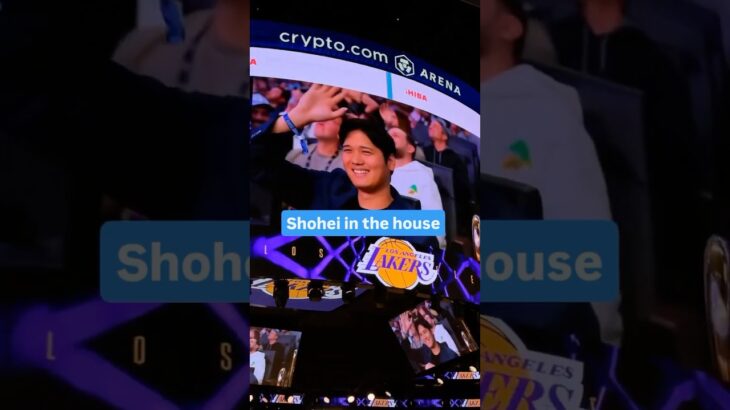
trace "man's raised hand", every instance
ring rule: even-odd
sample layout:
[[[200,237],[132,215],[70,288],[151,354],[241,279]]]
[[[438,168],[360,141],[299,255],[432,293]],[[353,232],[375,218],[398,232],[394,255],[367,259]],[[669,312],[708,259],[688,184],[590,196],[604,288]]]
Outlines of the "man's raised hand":
[[[343,116],[348,109],[344,107],[337,106],[345,97],[346,91],[339,87],[315,84],[305,93],[301,97],[299,102],[289,115],[292,120],[297,127],[301,128],[313,122],[325,121],[337,118]]]

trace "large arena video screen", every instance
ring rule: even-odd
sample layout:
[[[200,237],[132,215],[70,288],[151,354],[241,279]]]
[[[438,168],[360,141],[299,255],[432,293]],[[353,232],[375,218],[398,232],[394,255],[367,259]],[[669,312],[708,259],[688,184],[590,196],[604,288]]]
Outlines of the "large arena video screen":
[[[250,354],[249,361],[250,380],[251,384],[287,387],[291,386],[300,344],[302,332],[269,328],[251,327],[249,331],[250,336],[249,345]]]
[[[442,300],[438,306],[434,306],[431,301],[425,301],[411,309],[406,311],[391,320],[389,324],[414,371],[418,373],[424,372],[457,359],[462,355],[476,351],[479,347],[462,317],[456,314],[451,303]]]
[[[268,137],[274,123],[322,87],[331,87],[342,97],[334,108],[343,108],[344,114],[336,118],[304,124],[297,135],[256,163],[251,188],[251,277],[308,279],[368,283],[442,294],[451,298],[479,303],[480,271],[473,239],[473,222],[478,210],[477,187],[479,172],[479,93],[463,81],[419,59],[374,43],[344,35],[305,27],[255,20],[252,24],[251,52],[252,100],[251,121],[252,147],[266,146],[259,141]],[[362,163],[346,163],[341,131],[359,119],[374,120],[383,126],[395,146],[394,163],[389,183],[404,203],[410,203],[414,209],[443,211],[445,226],[443,235],[415,238],[392,235],[364,236],[283,236],[281,226],[282,211],[322,209],[364,209],[362,184],[380,175],[364,158]],[[285,162],[312,172],[346,174],[350,183],[358,188],[358,197],[346,198],[347,189],[306,183],[277,163]],[[305,186],[312,186],[315,191],[302,192]]]

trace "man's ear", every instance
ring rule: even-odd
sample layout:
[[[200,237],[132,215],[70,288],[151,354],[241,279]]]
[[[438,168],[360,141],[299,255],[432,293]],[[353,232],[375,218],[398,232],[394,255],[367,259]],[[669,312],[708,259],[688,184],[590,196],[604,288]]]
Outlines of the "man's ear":
[[[411,144],[407,144],[407,153],[413,157],[416,151],[416,147],[415,146]]]
[[[390,155],[388,158],[388,160],[386,162],[387,166],[391,173],[391,175],[396,166],[396,160],[394,155]]]
[[[502,21],[500,29],[500,34],[504,40],[508,41],[513,43],[520,39],[524,34],[525,28],[521,21],[516,17],[512,15],[508,14],[502,17]]]

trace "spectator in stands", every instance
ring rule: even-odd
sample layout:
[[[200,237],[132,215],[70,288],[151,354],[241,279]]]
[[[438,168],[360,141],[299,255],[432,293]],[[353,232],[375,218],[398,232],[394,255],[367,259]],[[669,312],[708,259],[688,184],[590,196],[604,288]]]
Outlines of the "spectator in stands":
[[[482,137],[481,142],[482,172],[526,183],[539,189],[543,203],[544,219],[611,219],[610,206],[603,174],[593,142],[583,126],[579,98],[574,90],[557,82],[528,65],[520,63],[519,58],[524,36],[525,15],[519,0],[484,0],[481,9],[481,79]],[[595,304],[594,308],[602,326],[602,335],[605,341],[619,344],[622,332],[622,326],[617,304]]]
[[[430,357],[427,360],[423,370],[427,370],[454,359],[458,358],[458,354],[449,347],[446,343],[437,341],[434,335],[432,326],[423,319],[420,318],[414,321],[414,325],[423,343],[430,353]]]
[[[416,328],[413,324],[413,320],[418,316],[415,310],[414,310],[402,313],[398,318],[399,329],[400,331],[401,348],[406,352],[409,362],[417,366],[423,366],[428,355],[427,351],[424,347]]]
[[[252,384],[261,384],[266,373],[266,365],[265,354],[260,351],[259,338],[260,338],[259,331],[251,328],[250,333],[250,358],[249,362],[250,366],[253,370],[253,378],[251,381]]]
[[[286,360],[285,353],[285,348],[282,344],[278,342],[279,334],[277,330],[271,329],[268,334],[268,342],[263,346],[263,350],[268,351],[274,351],[274,356],[271,363],[276,374],[279,372]]]
[[[287,156],[287,160],[292,163],[307,169],[322,171],[330,171],[337,168],[343,169],[342,156],[342,151],[340,145],[339,134],[343,119],[339,117],[331,120],[316,122],[312,124],[314,137],[317,139],[317,142],[308,146],[308,153],[305,154],[301,149],[293,149]]]
[[[460,138],[464,139],[464,136],[459,126],[453,123],[450,123],[448,128],[449,134],[453,137]]]
[[[213,9],[194,12],[185,17],[184,23],[186,38],[182,43],[168,43],[165,28],[144,28],[133,31],[120,43],[113,57],[115,61],[136,73],[152,77],[171,87],[177,87],[186,91],[195,91],[218,96],[248,96],[250,92],[248,75],[249,53],[249,19],[250,9],[249,0],[218,0]]]
[[[398,117],[396,116],[396,112],[387,101],[384,103],[380,104],[379,108],[379,112],[387,128],[397,127],[399,126],[398,121]]]
[[[702,237],[696,247],[689,246],[693,240],[675,240],[672,233],[678,230],[688,233],[684,237],[694,239],[699,198],[699,164],[694,163],[692,158],[693,148],[692,141],[695,134],[688,83],[672,60],[638,28],[630,24],[625,17],[626,0],[580,0],[581,15],[556,23],[551,31],[561,65],[643,91],[645,100],[645,117],[646,149],[649,172],[649,187],[651,194],[655,244],[657,251],[657,272],[666,272],[665,282],[672,282],[670,272],[685,273],[701,267],[692,264],[691,259],[701,260]]]
[[[467,131],[463,129],[454,123],[452,123],[450,127],[450,133],[457,138],[469,142],[476,147],[479,148],[479,139],[475,136]]]
[[[418,199],[421,203],[421,209],[442,210],[443,207],[438,189],[434,179],[433,172],[430,168],[414,160],[416,149],[415,142],[410,134],[405,130],[399,127],[388,129],[388,134],[392,137],[396,147],[396,162],[395,169],[391,178],[391,184],[403,195]]]
[[[410,116],[412,132],[414,138],[420,146],[426,146],[431,145],[428,129],[432,115],[429,112],[415,108],[411,113]]]
[[[403,312],[398,317],[398,327],[400,332],[400,336],[401,340],[408,340],[410,346],[412,345],[410,337],[410,330],[413,325],[411,316],[409,312]]]
[[[269,91],[270,87],[268,82],[266,78],[257,78],[253,79],[253,81],[254,86],[253,87],[253,91],[256,92],[260,93],[263,95],[267,93]]]
[[[408,131],[408,133],[412,138],[415,144],[416,150],[414,154],[414,160],[425,162],[426,160],[422,144],[418,142],[413,134],[413,127],[414,123],[412,115],[414,108],[403,104],[394,105],[392,110],[396,115],[397,123],[395,126]]]
[[[482,56],[482,127],[489,136],[481,141],[482,171],[487,173],[522,182],[534,186],[540,190],[543,202],[543,213],[546,219],[579,218],[610,219],[611,215],[604,178],[592,140],[583,126],[579,100],[576,91],[557,82],[526,64],[520,64],[519,55],[521,46],[523,13],[516,0],[487,0],[485,9],[492,8],[484,37],[482,43],[487,48]]]
[[[454,130],[461,131],[460,127],[454,127],[453,124],[449,127],[448,134],[449,137],[447,143],[449,148],[458,154],[461,158],[467,173],[468,181],[468,185],[470,189],[470,197],[476,197],[476,189],[479,171],[479,145],[471,142],[454,134]]]
[[[457,231],[464,236],[469,230],[472,213],[470,203],[471,199],[468,172],[463,159],[454,151],[448,147],[449,134],[448,131],[448,126],[444,120],[433,115],[428,131],[432,144],[424,148],[424,153],[427,161],[453,169],[453,180],[456,204],[457,206]]]
[[[273,87],[267,92],[266,97],[270,102],[274,108],[275,112],[277,113],[285,110],[291,96],[291,91],[278,86]]]
[[[419,309],[422,318],[432,327],[435,340],[440,343],[444,343],[454,352],[459,355],[459,350],[454,341],[450,333],[446,329],[442,323],[437,320],[438,314],[434,311],[426,308],[425,306],[421,305]]]
[[[261,346],[265,345],[268,341],[268,335],[270,331],[270,329],[266,328],[261,328],[263,329],[259,329],[259,343]]]
[[[422,210],[443,210],[443,206],[438,188],[434,179],[433,171],[428,167],[415,160],[416,144],[409,132],[410,128],[404,127],[389,128],[388,133],[394,140],[396,151],[396,166],[391,178],[391,185],[402,195],[414,198],[420,201]],[[444,236],[439,236],[439,242],[442,249],[446,246],[446,240]],[[405,116],[399,112],[397,116]]]
[[[251,102],[252,106],[251,111],[251,129],[255,129],[260,127],[270,120],[273,108],[268,100],[262,95],[258,93],[254,93]]]

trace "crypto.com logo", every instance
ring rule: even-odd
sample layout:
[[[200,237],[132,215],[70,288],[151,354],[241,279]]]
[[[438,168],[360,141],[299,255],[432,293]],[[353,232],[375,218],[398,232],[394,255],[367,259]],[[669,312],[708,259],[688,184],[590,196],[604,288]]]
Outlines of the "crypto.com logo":
[[[395,57],[395,66],[398,71],[405,76],[410,76],[414,75],[415,71],[415,65],[407,56],[403,55],[399,55]]]

